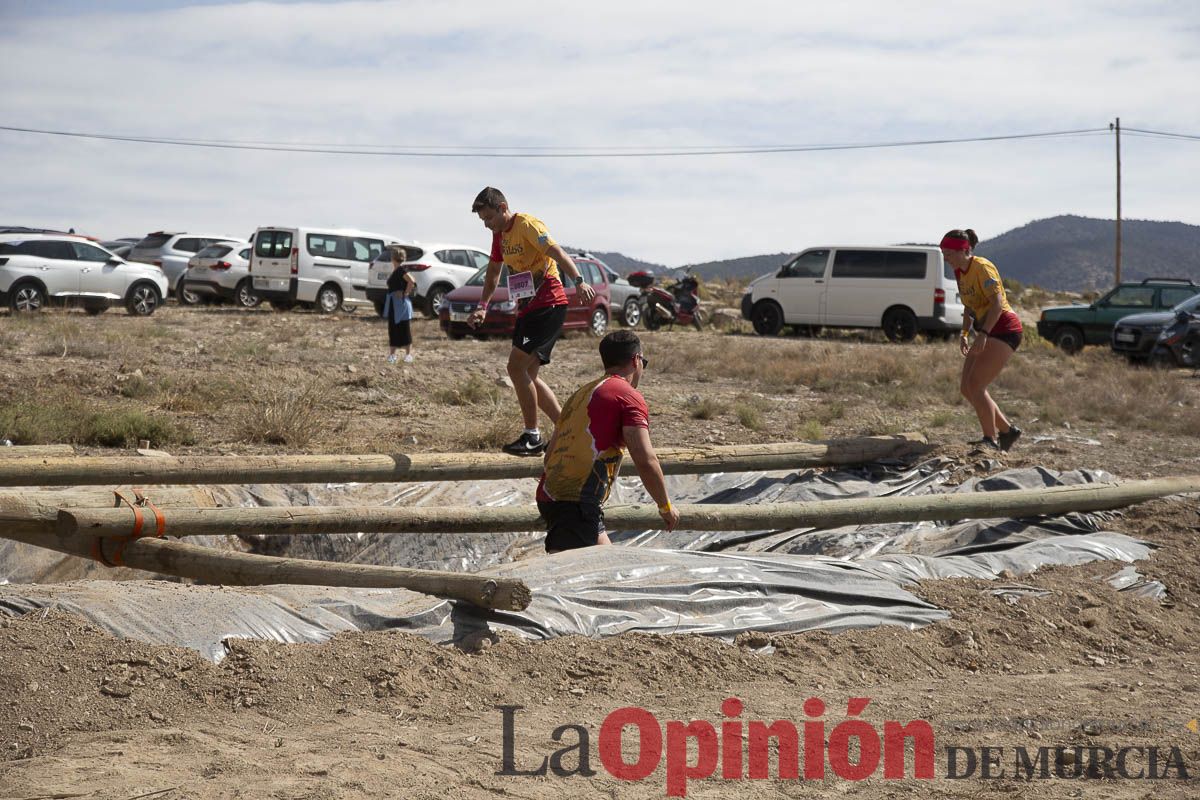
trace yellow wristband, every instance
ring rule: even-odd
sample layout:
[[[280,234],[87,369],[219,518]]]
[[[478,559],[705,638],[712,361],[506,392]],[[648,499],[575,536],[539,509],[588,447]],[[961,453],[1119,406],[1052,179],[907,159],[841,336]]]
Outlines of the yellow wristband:
[[[672,506],[669,500],[665,505],[658,506],[658,510],[660,514],[667,513],[672,510]]]

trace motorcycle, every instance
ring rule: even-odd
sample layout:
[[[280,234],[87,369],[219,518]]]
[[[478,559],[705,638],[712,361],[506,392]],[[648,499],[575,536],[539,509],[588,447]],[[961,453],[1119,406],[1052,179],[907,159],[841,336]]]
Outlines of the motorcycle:
[[[708,312],[701,307],[698,292],[698,279],[689,273],[678,280],[661,287],[655,285],[655,277],[647,272],[635,272],[628,276],[628,282],[639,289],[639,302],[642,312],[642,322],[648,330],[656,330],[665,325],[673,327],[676,322],[683,325],[691,325],[699,331],[708,323]]]

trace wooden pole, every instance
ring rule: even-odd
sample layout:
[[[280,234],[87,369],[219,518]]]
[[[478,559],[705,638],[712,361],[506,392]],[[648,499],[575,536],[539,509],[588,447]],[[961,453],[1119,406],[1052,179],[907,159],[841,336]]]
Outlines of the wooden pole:
[[[0,458],[40,457],[45,456],[68,456],[73,455],[75,451],[73,446],[68,444],[53,444],[51,445],[30,445],[0,446]]]
[[[1122,259],[1122,239],[1121,164],[1120,139],[1120,120],[1118,116],[1113,127],[1115,131],[1116,163],[1116,209],[1115,232],[1115,285],[1119,285],[1121,281]]]
[[[116,508],[121,504],[114,491],[96,488],[74,489],[28,490],[20,492],[0,492],[0,535],[15,532],[42,533],[54,527],[60,509],[72,507],[99,508],[107,507]],[[217,503],[210,490],[199,488],[160,488],[145,491],[155,504],[164,508],[179,507],[214,507]],[[121,486],[120,490],[132,499],[136,489]]]
[[[345,564],[227,552],[180,542],[148,537],[125,542],[101,541],[105,559],[120,558],[121,566],[221,585],[250,585],[293,584],[377,588],[402,588],[446,598],[463,600],[482,607],[504,610],[524,610],[531,600],[532,593],[523,581],[459,573],[380,566]],[[0,536],[72,555],[91,558],[96,540],[92,537],[67,535],[49,536],[3,530]]]
[[[1118,508],[1169,495],[1200,492],[1200,475],[1120,483],[1104,483],[1025,490],[747,505],[679,504],[680,529],[709,531],[839,527],[845,525],[909,521],[1043,516],[1070,512]],[[374,532],[384,533],[491,532],[535,531],[545,528],[535,506],[490,508],[468,507],[319,507],[170,509],[165,512],[165,534],[175,536],[239,534],[302,534]],[[85,537],[129,535],[133,519],[130,509],[76,509],[62,510],[54,530],[59,536]],[[662,521],[653,505],[614,506],[605,510],[606,526],[612,530],[660,529]]]
[[[249,456],[208,456],[143,458],[98,456],[0,459],[0,486],[67,486],[135,484],[173,485],[206,484],[365,482],[400,482],[537,478],[542,470],[542,460],[491,453],[424,453],[420,454]],[[789,469],[862,463],[923,453],[931,449],[922,435],[911,433],[813,443],[764,444],[660,449],[659,457],[666,474],[690,474]],[[620,474],[631,475],[637,472],[627,458]]]

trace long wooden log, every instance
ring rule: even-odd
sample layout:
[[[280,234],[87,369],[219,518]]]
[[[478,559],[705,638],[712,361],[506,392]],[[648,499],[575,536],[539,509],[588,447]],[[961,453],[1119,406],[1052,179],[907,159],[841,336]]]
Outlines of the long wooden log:
[[[504,610],[524,610],[531,601],[532,593],[526,584],[518,580],[449,572],[392,567],[335,563],[220,551],[176,541],[145,537],[125,542],[101,541],[103,556],[111,560],[119,556],[122,566],[223,585],[297,584],[373,588],[402,588],[446,598],[463,600],[482,607]],[[0,536],[72,555],[91,558],[96,541],[93,537],[66,535],[47,536],[35,534],[0,531]]]
[[[1200,475],[1119,483],[1100,483],[1036,489],[907,497],[887,497],[749,505],[679,504],[680,529],[712,531],[839,527],[844,525],[910,521],[1011,517],[1018,518],[1117,508],[1168,495],[1200,492]],[[165,534],[174,536],[240,534],[301,534],[375,532],[383,533],[482,532],[534,531],[544,527],[535,506],[513,507],[295,507],[170,509],[165,511]],[[60,511],[56,533],[68,536],[116,536],[129,534],[133,520],[130,509],[76,509]],[[662,521],[653,505],[614,506],[605,510],[606,524],[612,530],[660,529]]]
[[[72,507],[96,508],[101,507],[119,508],[121,503],[114,491],[95,488],[75,489],[26,490],[21,492],[0,492],[0,534],[12,532],[41,533],[53,527],[60,509]],[[210,490],[197,487],[159,487],[145,491],[155,504],[164,507],[211,507],[217,504]],[[132,487],[120,487],[120,491],[132,499],[135,491]]]
[[[30,445],[0,446],[0,458],[44,457],[51,456],[72,456],[75,452],[74,446],[67,444],[51,444],[47,445]]]
[[[362,482],[366,483],[536,478],[542,472],[542,459],[516,457],[495,453],[426,453],[416,454],[241,456],[204,456],[143,458],[98,456],[0,459],[0,486],[70,486],[131,484],[180,485],[203,484]],[[927,452],[930,448],[922,434],[868,437],[813,443],[763,444],[660,449],[659,455],[665,474],[678,474],[774,470],[863,463]],[[622,466],[622,474],[636,474],[630,459]]]

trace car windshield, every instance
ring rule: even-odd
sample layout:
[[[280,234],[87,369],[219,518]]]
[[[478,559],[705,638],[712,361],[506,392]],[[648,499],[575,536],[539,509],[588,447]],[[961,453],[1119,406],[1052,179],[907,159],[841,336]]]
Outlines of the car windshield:
[[[1200,311],[1200,293],[1174,306],[1174,313],[1185,312],[1192,313]]]
[[[476,286],[482,286],[486,276],[487,268],[483,267],[476,272],[471,278],[467,280],[465,285]],[[498,281],[498,285],[505,285],[507,280],[507,266],[502,267]]]

